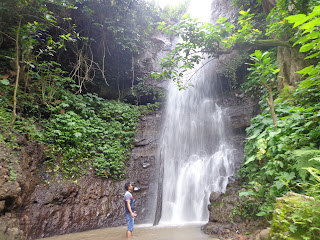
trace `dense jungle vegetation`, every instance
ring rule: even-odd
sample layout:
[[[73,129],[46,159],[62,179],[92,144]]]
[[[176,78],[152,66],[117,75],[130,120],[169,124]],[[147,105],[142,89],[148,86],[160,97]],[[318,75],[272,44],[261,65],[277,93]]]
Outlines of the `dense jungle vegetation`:
[[[114,179],[123,179],[125,172],[125,162],[131,149],[139,116],[158,108],[164,94],[159,88],[144,85],[148,77],[134,69],[136,57],[154,43],[149,39],[155,31],[159,21],[177,21],[186,8],[184,4],[162,10],[144,1],[136,0],[63,0],[59,1],[43,0],[3,0],[0,4],[0,141],[14,148],[19,148],[15,141],[17,134],[23,135],[29,142],[36,141],[45,148],[47,171],[70,178],[75,178],[87,173],[93,169],[96,175]]]
[[[319,1],[311,0],[279,0],[267,16],[262,11],[261,1],[250,0],[246,1],[234,0],[234,5],[241,9],[237,23],[228,22],[227,18],[222,17],[213,24],[200,22],[185,15],[177,25],[169,25],[164,22],[160,23],[159,28],[170,34],[181,37],[185,42],[177,44],[175,48],[161,63],[164,70],[160,73],[154,73],[153,76],[159,78],[172,78],[180,89],[189,88],[189,81],[183,80],[183,75],[187,70],[192,68],[207,56],[211,59],[217,59],[224,54],[237,50],[241,59],[246,59],[248,73],[245,81],[240,87],[237,81],[236,71],[241,62],[222,63],[233,80],[233,87],[240,89],[255,98],[260,97],[260,105],[261,113],[251,120],[251,125],[247,130],[247,135],[243,165],[239,172],[244,190],[239,194],[246,199],[244,204],[233,211],[245,217],[256,218],[264,218],[271,220],[276,198],[284,196],[288,192],[294,192],[314,197],[315,201],[311,202],[296,202],[294,208],[289,208],[282,212],[281,219],[273,219],[272,225],[278,232],[274,234],[272,239],[319,239],[320,231],[320,128],[319,120],[320,114],[320,51],[320,8]],[[283,72],[277,60],[277,51],[280,46],[296,50],[304,60],[298,72],[300,81],[292,83],[288,81],[288,73]],[[285,59],[288,65],[292,60]]]
[[[92,169],[96,175],[114,179],[123,179],[125,172],[125,161],[131,148],[139,116],[158,107],[164,94],[158,89],[144,84],[151,77],[135,74],[134,62],[139,53],[152,44],[149,37],[156,31],[163,31],[170,35],[180,36],[185,42],[177,44],[174,50],[161,63],[164,70],[151,76],[159,79],[170,78],[182,89],[188,87],[188,82],[182,81],[183,74],[205,58],[204,53],[212,60],[236,50],[240,58],[230,63],[223,63],[235,89],[240,89],[248,95],[259,96],[261,113],[253,118],[247,132],[244,162],[240,173],[244,190],[239,194],[246,198],[246,204],[234,210],[244,216],[271,219],[275,206],[275,199],[291,191],[315,197],[313,204],[298,203],[282,223],[283,229],[289,235],[280,235],[275,239],[288,239],[293,236],[298,236],[302,239],[317,239],[320,234],[320,101],[320,28],[320,8],[318,0],[279,0],[267,16],[262,12],[261,0],[233,0],[234,6],[240,9],[238,22],[231,22],[223,16],[214,24],[200,22],[185,15],[175,24],[186,9],[182,6],[162,11],[140,0],[1,0],[0,8],[0,141],[13,148],[20,148],[15,139],[19,133],[29,141],[35,141],[45,146],[47,171],[72,178],[85,174]],[[277,60],[277,50],[279,46],[296,49],[305,60],[299,72],[301,81],[288,84]],[[246,60],[248,72],[245,82],[239,87],[236,71]]]

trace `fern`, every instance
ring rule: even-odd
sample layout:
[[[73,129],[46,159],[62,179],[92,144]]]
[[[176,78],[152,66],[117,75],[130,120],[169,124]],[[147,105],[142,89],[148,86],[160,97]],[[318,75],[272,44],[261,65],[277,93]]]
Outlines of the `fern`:
[[[315,168],[309,167],[310,168],[305,168],[313,177],[314,179],[310,182],[306,182],[308,183],[302,184],[302,185],[304,189],[307,189],[307,195],[312,196],[317,199],[320,200],[320,170]]]
[[[318,150],[303,148],[305,149],[301,149],[292,151],[292,156],[294,157],[295,161],[294,167],[297,171],[300,177],[305,181],[309,173],[308,168],[320,169],[320,150]]]

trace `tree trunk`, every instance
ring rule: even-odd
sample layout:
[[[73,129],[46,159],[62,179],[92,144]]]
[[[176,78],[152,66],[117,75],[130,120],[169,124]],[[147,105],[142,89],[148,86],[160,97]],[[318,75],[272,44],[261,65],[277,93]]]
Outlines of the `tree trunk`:
[[[266,40],[255,40],[251,42],[245,42],[239,43],[234,46],[234,49],[250,49],[254,47],[257,48],[269,48],[282,46],[292,48],[292,44],[288,41],[283,41],[275,39],[268,39]]]
[[[264,85],[267,89],[269,94],[269,98],[266,98],[268,104],[270,108],[271,114],[273,121],[275,131],[277,128],[277,123],[275,111],[274,107],[274,103],[272,91],[273,86],[269,86],[265,83],[263,83]]]
[[[16,57],[15,61],[16,67],[16,77],[14,93],[13,100],[13,113],[12,118],[10,124],[11,130],[13,130],[13,126],[16,119],[16,114],[17,98],[17,94],[19,82],[20,72],[19,55],[19,36],[21,24],[21,19],[20,19],[18,27],[15,42],[16,40]]]

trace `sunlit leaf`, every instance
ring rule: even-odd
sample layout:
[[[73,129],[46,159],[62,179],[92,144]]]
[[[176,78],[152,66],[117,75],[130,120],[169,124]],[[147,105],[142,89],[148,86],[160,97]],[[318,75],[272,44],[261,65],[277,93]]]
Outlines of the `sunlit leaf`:
[[[9,85],[10,83],[8,79],[2,79],[1,78],[0,83],[4,85]]]

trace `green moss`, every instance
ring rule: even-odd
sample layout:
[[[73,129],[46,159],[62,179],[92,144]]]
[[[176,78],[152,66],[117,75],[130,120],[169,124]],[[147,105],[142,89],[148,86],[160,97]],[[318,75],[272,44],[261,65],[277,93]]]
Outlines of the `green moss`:
[[[212,202],[211,205],[212,207],[216,207],[220,205],[220,202],[216,201]]]
[[[320,203],[315,200],[306,198],[301,195],[289,195],[279,199],[277,201],[276,207],[273,216],[270,235],[271,239],[278,240],[297,240],[301,239],[308,240],[316,240],[320,234]]]

